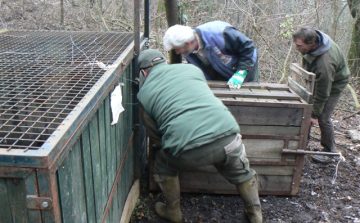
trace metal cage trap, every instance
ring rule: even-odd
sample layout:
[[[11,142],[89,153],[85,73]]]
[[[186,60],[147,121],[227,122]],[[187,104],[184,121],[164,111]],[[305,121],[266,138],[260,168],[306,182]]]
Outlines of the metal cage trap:
[[[106,72],[106,70],[114,68],[117,59],[133,40],[133,33],[95,32],[40,31],[7,31],[0,34],[0,151],[20,150],[25,152],[40,149],[45,142],[52,136],[55,131],[67,131],[66,127],[61,127],[64,120],[71,119],[71,114]]]

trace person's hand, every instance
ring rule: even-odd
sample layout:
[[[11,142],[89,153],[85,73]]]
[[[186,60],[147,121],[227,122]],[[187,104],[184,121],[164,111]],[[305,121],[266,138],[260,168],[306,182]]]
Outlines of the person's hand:
[[[242,84],[243,84],[245,78],[247,74],[247,71],[245,70],[238,70],[229,80],[227,84],[232,89],[240,89]]]
[[[318,119],[312,118],[310,120],[310,126],[314,126],[314,125],[318,124]]]

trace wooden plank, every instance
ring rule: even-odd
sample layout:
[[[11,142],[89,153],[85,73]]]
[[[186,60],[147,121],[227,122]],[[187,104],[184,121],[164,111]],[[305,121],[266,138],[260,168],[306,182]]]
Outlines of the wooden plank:
[[[106,138],[105,140],[106,146],[107,174],[108,192],[107,197],[109,197],[113,183],[115,179],[115,163],[113,163],[113,147],[114,147],[111,142],[111,122],[110,97],[107,97],[104,102],[105,129],[106,135],[105,133]],[[109,223],[114,222],[113,217],[114,212],[113,205],[109,208],[109,212],[107,218],[106,218]]]
[[[291,63],[290,66],[290,70],[296,75],[301,76],[301,78],[311,81],[312,81],[314,77],[315,79],[315,74],[307,71],[300,66],[299,64],[295,63]]]
[[[295,63],[291,63],[293,64],[290,64],[291,75],[296,81],[299,76],[301,79],[305,79],[305,83],[307,91],[311,93],[314,91],[315,79],[315,74],[307,71],[305,69],[301,68],[299,64]]]
[[[255,135],[281,135],[279,136],[289,135],[296,136],[300,134],[300,130],[301,128],[297,126],[277,126],[253,125],[245,125],[241,124],[240,127],[240,133],[242,134]]]
[[[87,126],[84,130],[81,136],[81,140],[82,144],[81,144],[83,160],[83,166],[84,170],[85,182],[86,188],[85,186],[86,196],[87,215],[88,221],[90,223],[96,223],[96,213],[95,209],[94,192],[94,184],[92,174],[91,155],[89,130],[89,126]]]
[[[283,84],[264,83],[244,82],[241,88],[242,89],[247,89],[249,88],[254,89],[258,89],[277,90],[285,90],[290,88],[287,85]],[[208,80],[207,82],[209,87],[212,88],[220,88],[229,89],[229,88],[226,81],[218,81]]]
[[[72,187],[73,187],[72,182],[72,178],[75,176],[72,176],[71,167],[71,159],[72,153],[70,152],[69,154],[64,160],[62,164],[59,168],[57,174],[58,172],[58,181],[61,182],[58,186],[60,197],[61,204],[61,208],[62,222],[67,223],[75,222],[73,210],[75,206],[74,202]]]
[[[284,146],[284,140],[277,140],[247,139],[243,139],[243,142],[245,146],[246,150],[247,157],[251,160],[258,160],[256,161],[266,160],[279,161],[281,160],[282,152],[281,152]]]
[[[9,222],[29,222],[26,204],[26,188],[25,184],[24,179],[14,178],[15,179],[7,178],[9,179],[5,179],[5,184],[7,189],[8,199],[9,202],[8,205],[10,207],[12,215],[12,221]]]
[[[108,192],[109,191],[107,179],[107,171],[106,150],[106,142],[105,144],[106,139],[105,132],[106,134],[105,127],[105,113],[103,104],[101,104],[98,110],[98,114],[97,118],[98,118],[99,139],[100,160],[100,164],[102,180],[101,182],[102,192],[101,196],[102,196],[104,204],[105,203],[106,203]]]
[[[33,169],[23,168],[13,166],[10,168],[6,166],[0,166],[0,178],[24,178],[28,175],[33,172]]]
[[[87,187],[86,183],[84,181],[84,177],[83,162],[82,158],[80,140],[76,140],[78,141],[74,144],[72,151],[69,153],[72,153],[71,159],[72,185],[72,191],[73,195],[74,203],[75,204],[73,212],[74,212],[74,223],[86,223],[88,222],[87,215],[86,198],[86,194],[85,187]]]
[[[180,187],[182,192],[191,192],[212,193],[219,194],[217,193],[228,194],[237,194],[235,186],[231,184],[223,177],[218,173],[189,172],[181,172],[179,176],[180,182]],[[288,174],[284,173],[281,175],[276,175],[276,173],[270,174],[258,174],[260,188],[259,189],[260,195],[264,191],[272,191],[276,194],[280,195],[285,193],[289,194],[291,192],[292,184],[293,172],[289,167]],[[281,167],[274,167],[275,171],[284,168],[283,166]],[[253,169],[258,172],[258,166],[252,166]],[[157,186],[155,190],[160,190]]]
[[[2,178],[0,178],[0,211],[1,221],[4,222],[13,222],[12,219],[12,213],[11,208],[9,204],[11,203],[8,196],[7,186],[6,181],[10,179]]]
[[[299,100],[300,98],[298,95],[284,91],[283,93],[277,93],[279,92],[274,93],[270,92],[256,92],[242,91],[238,91],[218,90],[212,90],[215,96],[220,97],[235,97],[254,98],[262,98],[267,99],[265,98],[274,99],[278,99],[295,100]]]
[[[248,159],[252,162],[263,162],[267,161],[276,162],[282,162],[283,157],[285,162],[295,162],[296,155],[292,154],[287,154],[284,158],[282,151],[285,145],[283,140],[255,139],[242,139],[245,146]],[[299,145],[298,141],[290,140],[288,146],[288,150],[294,150],[298,149],[298,145]]]
[[[229,110],[234,116],[237,121],[240,125],[260,125],[267,126],[265,125],[276,126],[300,126],[302,121],[303,113],[303,109],[299,108],[275,107],[266,107],[248,106],[236,105],[238,106],[228,105]]]
[[[51,197],[53,205],[54,208],[51,210],[42,212],[42,221],[48,223],[54,223],[61,222],[61,215],[59,195],[58,183],[59,181],[56,172],[52,172],[56,170],[42,169],[36,169],[37,180],[38,184],[39,196],[42,197]]]
[[[115,178],[115,167],[113,162],[112,164],[112,154],[113,148],[112,150],[111,135],[111,125],[110,127],[111,121],[110,101],[109,97],[105,99],[104,106],[105,112],[104,110],[105,122],[105,133],[106,138],[105,139],[106,148],[107,172],[107,177],[108,185],[107,187],[109,188],[107,196],[109,196],[112,185]]]
[[[295,92],[305,101],[309,104],[313,103],[312,102],[313,94],[307,91],[306,89],[296,82],[290,77],[288,77],[288,83],[291,89]]]
[[[26,193],[27,197],[28,195],[39,196],[38,185],[37,179],[34,169],[31,174],[27,175],[24,179],[25,181]],[[29,216],[30,222],[41,222],[41,215],[39,210],[28,210],[28,214]]]
[[[94,188],[95,203],[96,211],[96,216],[97,222],[100,222],[102,218],[104,208],[105,208],[106,203],[102,200],[106,199],[102,197],[103,192],[104,188],[102,188],[101,164],[100,157],[99,138],[98,127],[98,123],[97,116],[93,116],[89,124],[90,142],[91,153],[92,169]]]
[[[124,208],[122,212],[120,223],[126,223],[130,222],[130,219],[133,211],[136,205],[137,200],[140,194],[140,185],[139,180],[135,180],[135,181],[127,197],[126,202]]]

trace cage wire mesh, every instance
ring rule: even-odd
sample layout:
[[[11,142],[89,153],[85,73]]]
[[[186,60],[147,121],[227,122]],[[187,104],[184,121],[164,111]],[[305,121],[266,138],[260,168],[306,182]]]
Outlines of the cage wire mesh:
[[[0,149],[18,149],[26,151],[30,149],[35,150],[40,148],[41,146],[96,83],[107,71],[100,66],[112,65],[125,49],[133,40],[133,33],[95,32],[40,31],[8,31],[0,34]]]

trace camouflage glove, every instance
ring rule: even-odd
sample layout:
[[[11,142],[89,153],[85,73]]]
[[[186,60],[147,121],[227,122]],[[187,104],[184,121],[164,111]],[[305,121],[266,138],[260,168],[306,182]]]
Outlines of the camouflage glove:
[[[247,74],[247,71],[245,70],[238,70],[229,80],[227,84],[232,89],[240,89],[244,81]]]

